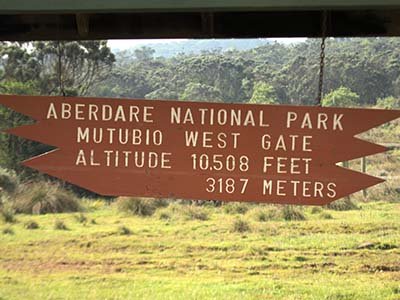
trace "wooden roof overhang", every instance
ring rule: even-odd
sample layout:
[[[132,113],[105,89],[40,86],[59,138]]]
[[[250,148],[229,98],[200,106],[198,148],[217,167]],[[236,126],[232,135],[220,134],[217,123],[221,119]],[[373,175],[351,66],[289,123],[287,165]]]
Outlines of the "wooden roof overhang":
[[[246,0],[97,0],[0,0],[0,40],[20,41],[29,40],[68,40],[91,39],[127,39],[150,38],[243,38],[266,37],[317,37],[321,35],[321,15],[324,10],[328,12],[328,35],[339,37],[364,36],[400,36],[400,0]]]

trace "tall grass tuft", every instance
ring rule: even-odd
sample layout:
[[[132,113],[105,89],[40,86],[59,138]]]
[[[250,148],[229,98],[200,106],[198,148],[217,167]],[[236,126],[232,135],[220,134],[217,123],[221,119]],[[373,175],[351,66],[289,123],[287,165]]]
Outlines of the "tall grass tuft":
[[[247,203],[241,203],[236,202],[232,203],[227,203],[223,205],[223,209],[225,213],[230,214],[246,214],[246,212],[250,209],[251,205]]]
[[[182,206],[182,212],[186,220],[203,220],[201,221],[207,220],[209,219],[209,215],[207,211],[204,207],[200,206],[188,205],[190,206]]]
[[[261,205],[257,207],[256,207],[249,212],[249,213],[253,218],[255,220],[259,222],[264,222],[281,219],[283,217],[279,208],[275,206],[267,206]]]
[[[54,228],[54,229],[59,230],[68,230],[68,228],[64,222],[64,221],[57,219],[56,221],[55,219]]]
[[[149,216],[153,215],[157,207],[155,202],[154,199],[150,198],[130,197],[119,197],[116,202],[116,206],[118,210],[118,211],[139,216]]]
[[[298,207],[290,205],[285,205],[282,210],[282,214],[284,219],[287,221],[299,221],[306,220],[306,217],[302,210]]]
[[[131,235],[132,233],[132,232],[128,227],[124,226],[120,226],[118,229],[117,233],[120,235]]]
[[[327,208],[332,210],[341,211],[355,210],[359,209],[358,205],[349,198],[345,198],[345,199],[338,200],[331,203],[327,205]]]
[[[16,222],[15,213],[14,209],[8,204],[4,204],[0,209],[0,217],[3,222],[8,223],[14,223]]]
[[[30,221],[25,222],[24,227],[25,229],[32,230],[39,229],[39,224],[36,222],[32,220],[28,220]]]
[[[11,227],[7,227],[3,229],[2,232],[3,234],[8,235],[14,235],[14,231]]]
[[[251,231],[251,228],[248,222],[242,218],[235,218],[231,225],[231,232],[235,232],[242,233]]]
[[[37,183],[25,186],[19,194],[17,195],[13,205],[17,213],[36,214],[59,213],[68,212],[74,212],[81,211],[82,208],[77,198],[73,193],[62,188],[57,184],[46,182]]]

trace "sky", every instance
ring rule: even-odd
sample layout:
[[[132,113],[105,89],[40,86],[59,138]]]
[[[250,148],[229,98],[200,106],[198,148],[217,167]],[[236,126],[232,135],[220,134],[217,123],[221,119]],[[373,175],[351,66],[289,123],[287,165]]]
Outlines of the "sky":
[[[108,45],[113,49],[125,50],[130,48],[139,46],[153,44],[161,43],[178,42],[187,40],[185,39],[138,39],[136,40],[110,40],[108,41]],[[286,44],[302,42],[307,38],[272,38],[274,39],[269,39],[271,40]]]

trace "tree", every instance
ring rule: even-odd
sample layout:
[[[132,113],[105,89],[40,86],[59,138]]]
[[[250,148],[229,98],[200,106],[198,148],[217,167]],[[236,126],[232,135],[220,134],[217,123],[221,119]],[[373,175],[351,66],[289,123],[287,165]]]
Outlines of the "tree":
[[[37,42],[33,43],[33,47],[32,54],[40,65],[40,72],[39,77],[41,94],[60,94],[60,81],[68,95],[87,95],[93,87],[103,81],[110,74],[115,58],[109,47],[107,45],[107,41],[83,41],[61,42],[49,41],[51,42]]]
[[[222,102],[221,95],[221,93],[217,88],[203,84],[197,83],[189,83],[186,87],[183,93],[180,98],[182,100],[208,101],[211,102]]]
[[[40,154],[50,150],[49,146],[35,142],[9,134],[0,134],[0,165],[6,168],[16,170],[20,175],[24,174],[29,175],[33,172],[28,172],[27,169],[23,168],[20,162],[26,159]],[[0,107],[0,130],[3,130],[16,127],[22,124],[28,124],[33,122],[30,118],[10,109],[4,107]],[[38,90],[34,83],[29,81],[24,83],[15,81],[8,81],[6,82],[2,82],[2,92],[8,94],[21,94],[38,95]]]
[[[331,92],[324,97],[322,101],[322,105],[325,106],[348,107],[360,106],[359,105],[359,99],[360,99],[359,95],[355,93],[348,88],[343,86]]]
[[[376,107],[386,109],[399,109],[400,107],[400,99],[391,96],[386,98],[380,99],[377,100],[377,104]]]
[[[163,87],[145,95],[145,98],[148,99],[177,99],[178,97],[178,95],[174,92],[165,87]]]
[[[146,46],[143,46],[139,48],[134,50],[134,54],[136,58],[140,61],[145,61],[147,62],[153,60],[154,54],[155,54],[155,50],[151,48]]]
[[[275,104],[278,102],[276,96],[275,90],[274,90],[273,86],[270,85],[264,82],[257,82],[254,86],[253,93],[249,103],[254,104]]]

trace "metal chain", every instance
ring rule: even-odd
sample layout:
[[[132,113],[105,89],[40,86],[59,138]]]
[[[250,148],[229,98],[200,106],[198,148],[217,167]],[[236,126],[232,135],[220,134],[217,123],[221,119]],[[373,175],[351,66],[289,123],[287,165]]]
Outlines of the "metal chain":
[[[321,33],[322,39],[320,47],[320,59],[319,72],[318,93],[316,100],[316,105],[321,106],[322,104],[323,85],[324,77],[325,57],[325,46],[327,30],[327,11],[323,11],[322,16],[321,29]]]
[[[66,95],[64,88],[64,85],[62,75],[62,55],[61,44],[59,40],[58,43],[58,79],[59,83],[60,91],[63,97],[67,96]]]

